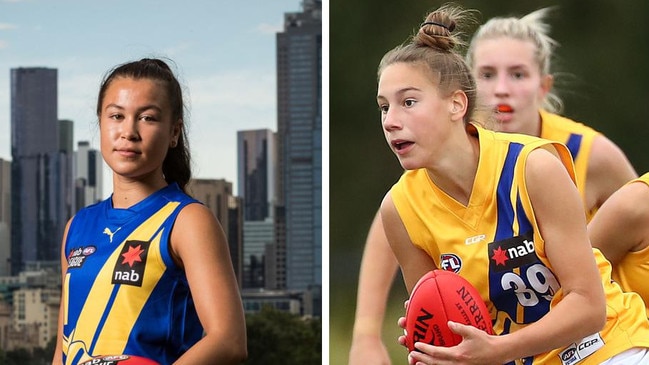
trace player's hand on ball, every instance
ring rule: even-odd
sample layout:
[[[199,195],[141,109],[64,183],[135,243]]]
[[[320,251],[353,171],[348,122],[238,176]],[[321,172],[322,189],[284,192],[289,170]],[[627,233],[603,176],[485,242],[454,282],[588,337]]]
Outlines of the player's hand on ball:
[[[448,326],[451,331],[460,336],[462,340],[458,345],[450,347],[435,346],[422,342],[414,343],[415,350],[410,352],[408,356],[408,363],[411,365],[421,365],[425,364],[432,365],[477,365],[504,364],[504,360],[495,358],[494,343],[498,336],[490,335],[483,331],[472,326],[449,321]]]
[[[421,277],[413,288],[406,306],[405,324],[400,320],[399,325],[405,329],[405,345],[411,351],[415,350],[414,343],[423,342],[439,346],[451,347],[460,343],[462,338],[448,328],[447,323],[451,321],[470,325],[489,334],[493,333],[490,315],[485,303],[476,288],[468,281],[457,273],[441,270],[432,270]]]

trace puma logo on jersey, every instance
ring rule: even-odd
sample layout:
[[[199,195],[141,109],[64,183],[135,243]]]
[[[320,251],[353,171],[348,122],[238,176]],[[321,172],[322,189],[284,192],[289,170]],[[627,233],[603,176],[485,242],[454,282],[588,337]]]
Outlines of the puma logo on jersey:
[[[116,262],[112,277],[112,283],[117,284],[137,286],[142,286],[143,277],[145,271],[147,258],[149,249],[150,241],[143,241],[127,240],[124,244]]]
[[[114,234],[118,232],[121,228],[122,227],[120,227],[115,230],[115,232],[111,232],[111,230],[107,227],[106,227],[103,232],[105,234],[109,236],[110,243],[112,243]]]

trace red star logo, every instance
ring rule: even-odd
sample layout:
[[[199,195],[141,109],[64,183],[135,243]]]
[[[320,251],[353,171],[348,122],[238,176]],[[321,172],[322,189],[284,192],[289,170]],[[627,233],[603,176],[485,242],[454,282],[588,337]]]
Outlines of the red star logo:
[[[496,261],[496,265],[501,265],[505,266],[506,261],[509,259],[506,255],[506,251],[502,250],[500,246],[497,249],[493,250],[493,255],[491,258]]]
[[[131,268],[135,262],[142,262],[140,255],[145,251],[141,249],[141,245],[137,245],[139,246],[130,246],[127,252],[121,255],[125,258],[124,259],[121,264],[124,265],[122,264],[128,263]]]

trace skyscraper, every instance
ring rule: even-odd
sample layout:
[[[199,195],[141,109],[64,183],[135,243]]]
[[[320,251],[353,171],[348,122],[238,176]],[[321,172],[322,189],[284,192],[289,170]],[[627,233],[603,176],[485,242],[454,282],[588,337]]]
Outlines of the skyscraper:
[[[75,168],[76,166],[75,179],[75,202],[76,200],[75,212],[82,208],[95,203],[103,199],[103,161],[100,151],[90,148],[90,143],[87,141],[79,141],[77,145],[77,150],[75,153],[76,159]]]
[[[274,245],[275,238],[273,217],[276,200],[276,170],[277,162],[276,157],[275,134],[269,129],[237,131],[238,181],[238,194],[243,203],[243,288],[262,288],[266,286],[266,279],[265,270],[267,266],[266,260],[268,256],[265,252],[267,248]]]
[[[59,153],[61,164],[58,172],[60,176],[60,186],[58,198],[62,206],[64,217],[70,217],[76,212],[75,207],[74,172],[75,168],[74,159],[75,154],[73,149],[74,131],[74,123],[71,119],[58,120],[59,130]]]
[[[11,162],[0,158],[0,276],[5,276],[10,275],[9,268],[9,262],[11,247],[11,236],[10,232],[11,222]]]
[[[268,129],[237,131],[238,185],[238,196],[244,198],[244,221],[262,221],[272,216],[272,207],[275,203],[276,195],[276,187],[275,172],[277,164],[276,158],[275,137],[274,133]]]
[[[277,230],[285,233],[286,273],[286,289],[306,290],[322,284],[321,270],[322,266],[322,227],[321,223],[322,207],[322,26],[322,2],[318,0],[302,0],[302,12],[286,13],[284,17],[284,31],[277,34],[277,72],[278,106],[279,205],[283,207],[285,227]]]
[[[73,147],[74,133],[73,135],[74,127],[74,123],[72,120],[64,119],[59,121],[59,150],[71,156],[74,152]]]
[[[12,233],[11,270],[13,274],[18,273],[27,261],[54,261],[60,259],[60,243],[66,219],[65,208],[62,202],[62,192],[64,188],[63,171],[68,170],[66,153],[60,151],[59,136],[59,125],[57,115],[57,70],[48,68],[17,68],[11,70],[11,142],[12,164]]]

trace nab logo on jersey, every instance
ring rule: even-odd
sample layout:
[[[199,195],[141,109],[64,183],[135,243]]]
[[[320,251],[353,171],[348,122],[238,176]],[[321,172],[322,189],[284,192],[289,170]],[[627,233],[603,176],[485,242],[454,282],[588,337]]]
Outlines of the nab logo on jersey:
[[[112,281],[113,284],[119,284],[137,286],[141,286],[147,259],[150,241],[126,241],[119,255],[113,272]]]
[[[490,270],[497,272],[510,271],[510,270],[534,263],[539,262],[538,256],[536,255],[532,231],[522,235],[503,240],[490,243],[488,246],[490,262]]]
[[[461,270],[462,263],[461,259],[456,255],[451,253],[449,254],[442,254],[440,258],[440,267],[442,270],[451,271],[457,273]]]

